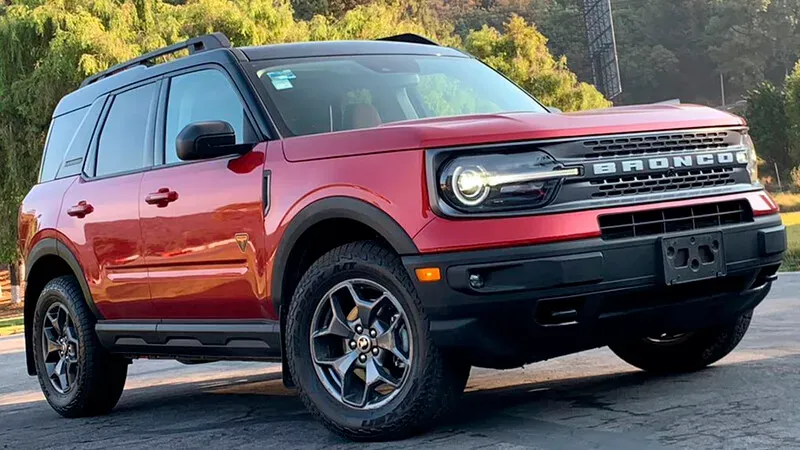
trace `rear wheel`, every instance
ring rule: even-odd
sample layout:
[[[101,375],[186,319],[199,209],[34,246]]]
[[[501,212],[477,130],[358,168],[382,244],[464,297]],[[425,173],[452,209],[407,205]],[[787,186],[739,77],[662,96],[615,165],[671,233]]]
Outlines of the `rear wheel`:
[[[35,364],[40,385],[47,401],[55,411],[66,417],[78,417],[105,414],[115,406],[123,390],[127,374],[127,360],[110,354],[101,346],[94,331],[95,319],[85,302],[77,280],[70,276],[63,276],[48,282],[39,297],[34,314],[32,336]]]
[[[433,343],[429,334],[429,323],[411,280],[396,254],[374,242],[357,242],[334,249],[314,263],[301,279],[290,306],[287,322],[287,356],[291,374],[307,407],[332,430],[351,439],[391,439],[404,437],[428,426],[452,405],[464,388],[470,371],[470,366],[444,354]]]
[[[658,373],[674,373],[695,371],[714,363],[727,355],[737,346],[744,336],[749,326],[752,316],[751,310],[736,319],[733,323],[723,326],[688,333],[678,334],[662,333],[652,336],[614,344],[609,346],[611,350],[626,362],[643,370]]]

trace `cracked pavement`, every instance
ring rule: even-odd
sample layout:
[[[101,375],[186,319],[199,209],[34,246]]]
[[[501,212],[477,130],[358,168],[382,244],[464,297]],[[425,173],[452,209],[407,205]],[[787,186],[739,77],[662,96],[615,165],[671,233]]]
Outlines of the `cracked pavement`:
[[[800,307],[800,274],[783,274],[768,299],[759,307],[747,336],[735,352],[711,368],[692,374],[664,377],[649,376],[623,363],[604,348],[507,371],[474,369],[461,405],[447,421],[424,435],[400,442],[359,445],[359,448],[456,448],[460,449],[575,448],[621,449],[684,448],[800,448]],[[0,448],[198,448],[310,448],[345,449],[357,446],[330,434],[307,414],[293,392],[282,387],[278,365],[254,363],[219,363],[189,366],[170,361],[137,361],[132,365],[125,393],[114,412],[106,417],[67,420],[56,415],[44,401],[35,378],[26,376],[21,337],[0,338]]]

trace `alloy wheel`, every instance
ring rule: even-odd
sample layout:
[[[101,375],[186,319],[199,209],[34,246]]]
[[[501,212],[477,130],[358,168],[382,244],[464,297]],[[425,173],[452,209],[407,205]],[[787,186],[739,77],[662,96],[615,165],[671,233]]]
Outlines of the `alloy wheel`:
[[[412,357],[412,338],[406,313],[393,294],[378,283],[364,279],[350,279],[336,285],[326,293],[316,309],[312,321],[310,342],[312,358],[317,375],[329,394],[342,403],[355,409],[373,409],[384,405],[390,401],[400,392],[410,373]]]
[[[79,341],[71,315],[65,306],[58,301],[49,307],[43,319],[43,329],[42,349],[47,376],[54,389],[61,394],[66,394],[72,389],[78,376]]]

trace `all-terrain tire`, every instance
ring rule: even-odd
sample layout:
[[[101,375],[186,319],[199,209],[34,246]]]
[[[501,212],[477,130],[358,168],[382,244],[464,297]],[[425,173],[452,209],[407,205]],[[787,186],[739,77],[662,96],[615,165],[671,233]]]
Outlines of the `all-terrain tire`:
[[[413,284],[398,255],[376,242],[360,241],[338,247],[319,258],[302,277],[292,298],[287,317],[286,338],[288,365],[300,396],[307,408],[333,432],[353,440],[389,440],[407,437],[433,425],[435,421],[450,409],[464,390],[470,371],[469,365],[447,355],[434,345],[429,332],[429,321]],[[392,401],[373,409],[360,409],[345,405],[328,392],[317,375],[311,355],[310,340],[313,314],[326,293],[338,283],[353,278],[367,279],[377,283],[389,290],[405,311],[413,338],[413,349],[408,378]]]
[[[737,346],[744,336],[752,319],[752,311],[748,311],[739,317],[731,324],[690,333],[670,341],[661,342],[648,338],[640,338],[627,342],[616,343],[609,346],[612,351],[627,363],[646,371],[657,373],[676,373],[696,371],[716,362],[727,355]]]
[[[33,319],[32,338],[34,357],[38,378],[45,397],[52,408],[61,415],[67,417],[82,417],[106,414],[112,410],[121,396],[127,376],[128,361],[121,357],[110,354],[100,343],[94,330],[96,319],[86,304],[82,291],[76,279],[72,276],[62,276],[48,282],[38,298]],[[71,387],[63,393],[58,391],[47,375],[42,345],[45,316],[50,308],[58,302],[68,310],[79,345],[77,353],[77,375]]]

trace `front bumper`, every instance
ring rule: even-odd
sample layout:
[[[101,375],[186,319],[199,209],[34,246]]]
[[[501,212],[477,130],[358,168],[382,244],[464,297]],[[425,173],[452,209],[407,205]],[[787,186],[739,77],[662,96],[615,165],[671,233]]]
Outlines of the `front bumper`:
[[[614,340],[657,332],[678,332],[709,327],[723,323],[756,306],[767,294],[786,248],[785,230],[778,214],[756,217],[753,222],[722,228],[726,270],[722,277],[670,286],[665,283],[662,250],[658,236],[607,241],[599,238],[502,249],[408,256],[402,260],[415,282],[418,293],[431,320],[431,332],[437,345],[462,352],[476,365],[492,367],[509,367],[605,345]],[[440,282],[420,283],[413,276],[415,268],[439,267],[443,275]],[[480,284],[470,283],[470,275],[480,274]]]

